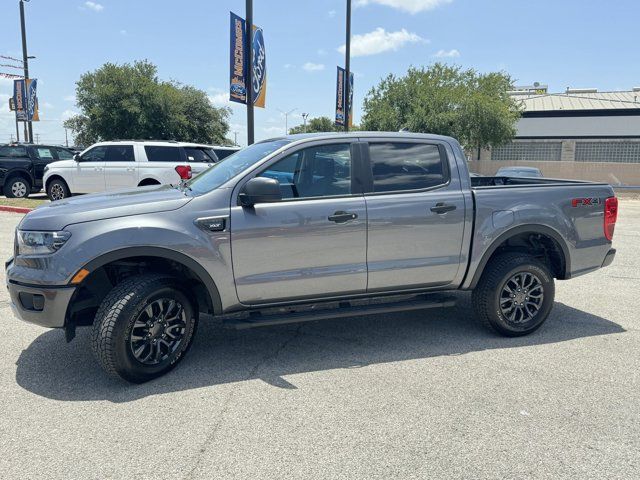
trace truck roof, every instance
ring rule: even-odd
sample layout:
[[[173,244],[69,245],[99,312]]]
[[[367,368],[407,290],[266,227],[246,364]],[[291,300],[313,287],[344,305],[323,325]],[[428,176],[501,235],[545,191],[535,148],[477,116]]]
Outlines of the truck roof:
[[[394,132],[372,131],[353,131],[349,132],[333,132],[311,133],[306,133],[275,137],[263,141],[288,140],[292,142],[301,140],[310,139],[337,138],[370,137],[409,139],[436,140],[456,140],[451,137],[441,135],[409,132]]]

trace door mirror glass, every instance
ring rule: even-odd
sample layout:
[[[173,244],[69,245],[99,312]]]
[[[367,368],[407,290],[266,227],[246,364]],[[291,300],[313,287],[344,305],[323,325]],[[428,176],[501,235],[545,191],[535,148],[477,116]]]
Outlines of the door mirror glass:
[[[268,203],[281,201],[282,197],[279,182],[273,178],[259,177],[255,177],[248,181],[243,187],[239,195],[239,199],[242,206],[249,207],[259,203]]]

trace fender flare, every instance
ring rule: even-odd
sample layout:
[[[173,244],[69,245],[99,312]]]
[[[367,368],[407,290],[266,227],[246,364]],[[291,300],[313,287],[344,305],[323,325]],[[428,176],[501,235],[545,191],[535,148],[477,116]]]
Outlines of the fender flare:
[[[219,292],[213,280],[205,268],[192,258],[182,253],[167,248],[150,246],[148,247],[138,247],[127,247],[115,250],[101,255],[90,261],[82,267],[92,272],[105,265],[112,262],[130,257],[155,257],[172,260],[184,266],[193,272],[196,276],[204,285],[210,297],[215,314],[222,314],[222,305]]]
[[[489,260],[501,244],[510,238],[523,233],[541,234],[551,238],[560,246],[564,259],[565,269],[563,279],[570,279],[571,263],[569,249],[563,237],[553,228],[542,225],[530,224],[518,226],[508,230],[497,237],[483,255],[475,271],[471,282],[467,289],[474,289],[480,279]]]

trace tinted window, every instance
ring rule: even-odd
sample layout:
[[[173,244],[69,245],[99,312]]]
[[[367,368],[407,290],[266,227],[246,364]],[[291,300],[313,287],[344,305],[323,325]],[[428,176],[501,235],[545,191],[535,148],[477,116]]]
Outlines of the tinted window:
[[[91,149],[82,155],[79,161],[86,162],[95,162],[104,161],[106,156],[107,150],[107,146],[99,146]]]
[[[0,157],[24,157],[28,156],[27,153],[26,148],[21,146],[4,146],[0,148]]]
[[[52,149],[48,147],[36,147],[34,148],[37,158],[45,160],[51,160],[54,158]]]
[[[349,144],[338,144],[307,148],[292,154],[280,160],[263,171],[260,176],[277,179],[280,185],[283,198],[301,198],[342,195],[347,195],[351,193],[351,160]]]
[[[218,161],[214,151],[210,149],[198,147],[184,147],[185,152],[187,157],[187,161],[192,162],[199,162],[210,163]]]
[[[174,162],[178,163],[184,161],[181,155],[180,149],[179,147],[161,146],[144,146],[148,161],[163,162]]]
[[[369,146],[375,192],[384,192],[423,189],[446,183],[446,175],[438,146],[413,143],[373,143]]]
[[[58,159],[62,160],[66,160],[73,159],[74,154],[70,151],[62,148],[56,148],[57,156],[58,154]]]
[[[221,160],[237,152],[238,150],[217,149],[216,150],[215,148],[215,153],[217,156],[219,160]]]
[[[115,145],[113,146],[109,146],[106,161],[111,162],[134,162],[135,160],[133,149],[133,146],[129,145]]]

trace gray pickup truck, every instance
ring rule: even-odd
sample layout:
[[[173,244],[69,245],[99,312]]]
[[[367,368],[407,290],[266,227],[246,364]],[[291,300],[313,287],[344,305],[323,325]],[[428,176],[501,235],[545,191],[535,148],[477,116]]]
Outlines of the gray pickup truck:
[[[564,280],[610,265],[616,252],[610,246],[617,215],[617,200],[610,185],[554,179],[502,177],[470,177],[462,149],[453,138],[422,134],[357,132],[350,134],[297,135],[264,141],[245,148],[189,182],[176,186],[155,186],[67,199],[42,206],[25,216],[16,232],[14,257],[7,262],[7,284],[15,311],[22,320],[48,327],[65,329],[68,342],[74,337],[76,326],[92,326],[92,347],[103,369],[132,382],[143,382],[167,372],[183,358],[191,344],[200,313],[208,314],[228,327],[241,328],[452,305],[451,290],[471,290],[475,314],[497,332],[511,337],[534,332],[546,320],[554,303],[554,278]]]

